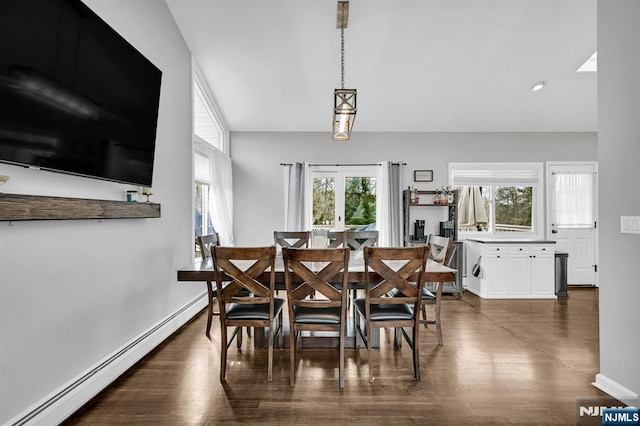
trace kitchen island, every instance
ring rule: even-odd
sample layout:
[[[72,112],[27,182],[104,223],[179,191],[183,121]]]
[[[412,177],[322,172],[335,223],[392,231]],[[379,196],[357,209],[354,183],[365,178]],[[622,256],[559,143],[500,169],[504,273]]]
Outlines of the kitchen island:
[[[492,299],[555,299],[555,276],[554,241],[546,240],[520,239],[478,239],[467,239],[467,290],[483,298]],[[480,268],[474,268],[476,264]]]

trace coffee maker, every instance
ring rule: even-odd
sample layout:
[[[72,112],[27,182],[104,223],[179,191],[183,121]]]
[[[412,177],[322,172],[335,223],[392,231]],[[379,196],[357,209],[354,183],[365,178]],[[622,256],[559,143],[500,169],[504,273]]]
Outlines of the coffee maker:
[[[414,226],[414,239],[420,241],[426,240],[425,239],[425,220],[416,220]]]
[[[453,221],[443,221],[445,222],[440,222],[440,236],[447,237],[453,237],[453,227],[454,225]]]

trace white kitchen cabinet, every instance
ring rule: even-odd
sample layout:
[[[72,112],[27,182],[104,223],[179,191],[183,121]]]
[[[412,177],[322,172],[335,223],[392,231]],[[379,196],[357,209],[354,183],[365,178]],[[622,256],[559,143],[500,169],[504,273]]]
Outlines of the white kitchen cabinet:
[[[547,284],[551,279],[552,283],[551,292],[555,295],[555,260],[553,252],[542,253],[534,254],[532,260],[532,270],[531,290],[533,295],[545,296],[549,294],[549,289]]]
[[[516,296],[528,296],[531,292],[532,268],[530,254],[515,253],[514,254],[510,254],[508,262],[508,273],[507,277],[508,281],[508,294]]]
[[[495,283],[495,284],[486,290],[489,296],[503,296],[509,293],[507,286],[508,282],[508,266],[507,257],[503,254],[497,254],[493,253],[486,256],[485,260],[484,275],[483,279]]]
[[[533,298],[556,298],[555,291],[555,277],[554,270],[555,266],[553,242],[533,240],[524,241],[496,240],[467,240],[467,271],[472,271],[475,264],[480,257],[480,273],[477,278],[472,273],[467,274],[467,290],[484,298],[526,299]]]

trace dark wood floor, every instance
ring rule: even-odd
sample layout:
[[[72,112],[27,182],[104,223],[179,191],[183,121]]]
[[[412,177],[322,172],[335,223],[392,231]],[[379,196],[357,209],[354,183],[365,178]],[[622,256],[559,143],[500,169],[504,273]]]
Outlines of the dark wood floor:
[[[381,333],[381,349],[375,353],[375,383],[369,383],[366,350],[347,350],[345,390],[338,390],[337,352],[329,349],[303,349],[294,388],[289,386],[288,350],[275,350],[273,382],[266,381],[266,349],[253,349],[251,339],[246,339],[242,352],[230,348],[226,384],[219,382],[219,324],[214,321],[211,341],[204,336],[207,315],[201,314],[188,324],[68,420],[67,425],[102,424],[164,424],[168,425],[205,424],[434,424],[577,424],[577,398],[605,395],[591,385],[599,369],[598,326],[598,291],[592,289],[571,289],[570,297],[556,300],[483,300],[467,292],[459,301],[454,296],[443,301],[444,346],[438,347],[433,330],[421,329],[421,349],[422,381],[412,380],[411,352],[406,344],[401,350],[393,350],[390,333]]]

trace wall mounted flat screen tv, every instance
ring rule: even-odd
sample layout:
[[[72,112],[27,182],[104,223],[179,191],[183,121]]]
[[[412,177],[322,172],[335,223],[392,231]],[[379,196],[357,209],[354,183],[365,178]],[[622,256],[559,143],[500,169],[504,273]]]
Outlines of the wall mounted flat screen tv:
[[[0,162],[37,167],[42,169],[136,185],[151,186],[152,180],[161,78],[162,72],[79,0],[1,0],[0,5]]]

